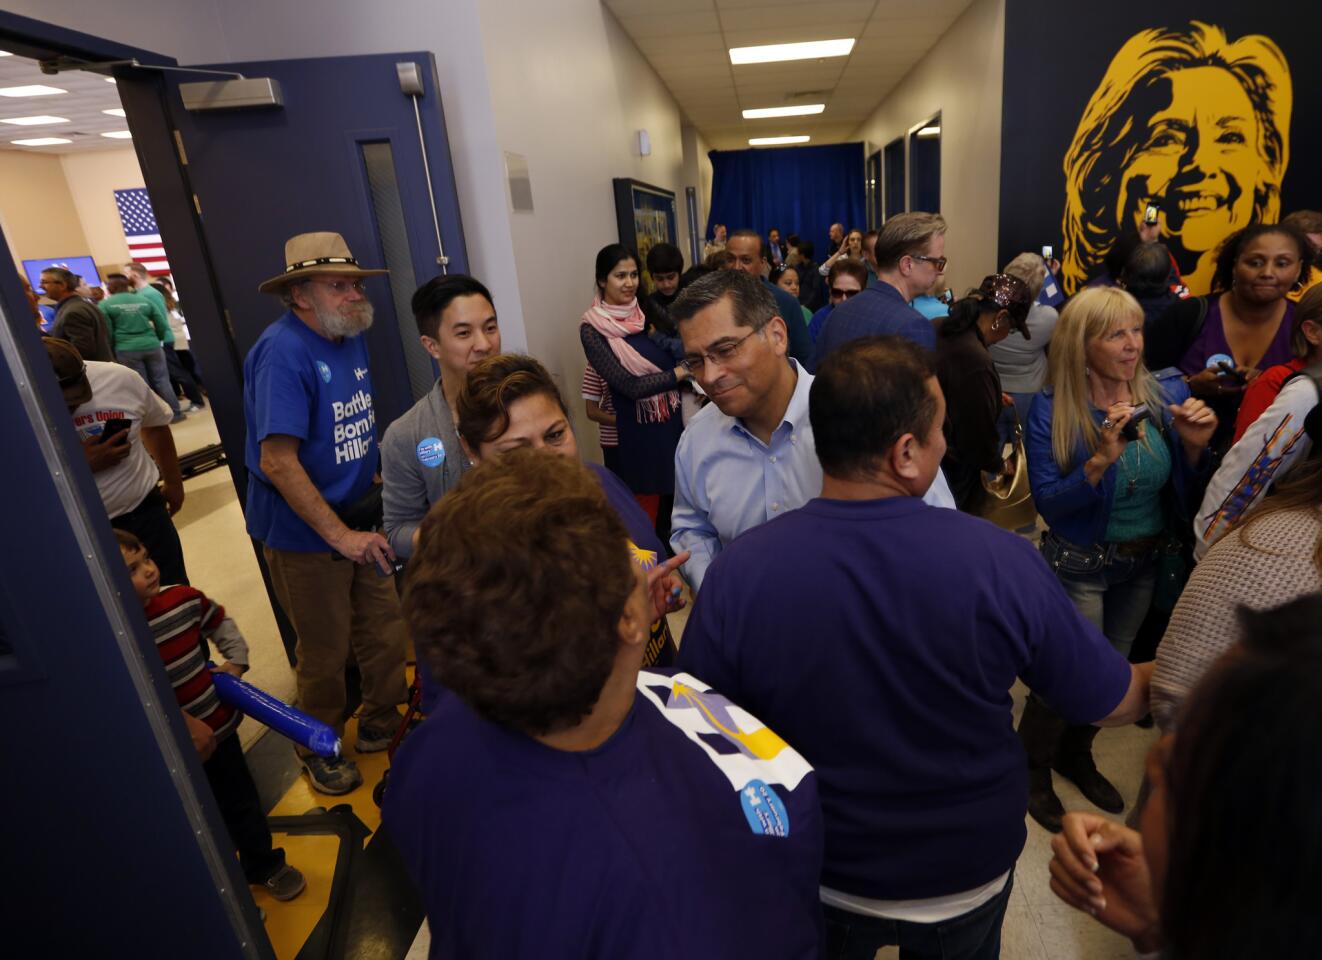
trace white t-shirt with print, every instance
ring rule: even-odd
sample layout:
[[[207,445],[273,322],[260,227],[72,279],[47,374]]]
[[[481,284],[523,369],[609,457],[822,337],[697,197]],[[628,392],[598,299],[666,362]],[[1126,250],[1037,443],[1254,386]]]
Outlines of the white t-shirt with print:
[[[130,368],[117,363],[86,361],[86,374],[93,393],[92,399],[74,410],[72,416],[81,442],[104,432],[106,420],[127,419],[131,421],[129,436],[130,454],[118,464],[93,475],[108,515],[112,519],[131,511],[155,488],[159,477],[157,466],[143,445],[140,436],[141,427],[169,425],[173,415],[169,406],[150,389],[144,379]]]

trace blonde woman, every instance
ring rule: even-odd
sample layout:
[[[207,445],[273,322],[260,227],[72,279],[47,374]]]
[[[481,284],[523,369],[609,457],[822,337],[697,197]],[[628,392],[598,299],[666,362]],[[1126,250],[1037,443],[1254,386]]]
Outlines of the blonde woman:
[[[1210,291],[1218,246],[1228,235],[1254,222],[1274,223],[1279,217],[1281,184],[1288,166],[1292,87],[1289,67],[1280,48],[1264,35],[1248,35],[1231,42],[1220,27],[1195,21],[1180,29],[1148,29],[1135,34],[1117,52],[1086,107],[1064,160],[1067,194],[1063,225],[1065,256],[1061,279],[1069,295],[1084,285],[1125,230],[1138,231],[1149,203],[1160,207],[1161,237],[1175,256],[1184,282],[1196,296]]]
[[[1048,526],[1042,541],[1043,555],[1082,614],[1095,624],[1120,652],[1127,655],[1152,599],[1157,548],[1167,530],[1186,525],[1198,475],[1211,465],[1208,444],[1217,425],[1215,414],[1200,400],[1192,398],[1178,371],[1157,380],[1143,365],[1143,312],[1134,297],[1119,288],[1093,287],[1082,291],[1065,307],[1053,336],[1046,387],[1031,406],[1025,438],[1034,503]],[[1112,813],[1125,806],[1118,792],[1097,770],[1090,751],[1097,727],[1064,727],[1063,722],[1035,697],[1030,697],[1020,729],[1030,763],[1030,814],[1048,829],[1059,829],[1062,808],[1050,785],[1052,767],[1073,781],[1090,801]],[[1168,515],[1166,503],[1173,503],[1177,516]]]

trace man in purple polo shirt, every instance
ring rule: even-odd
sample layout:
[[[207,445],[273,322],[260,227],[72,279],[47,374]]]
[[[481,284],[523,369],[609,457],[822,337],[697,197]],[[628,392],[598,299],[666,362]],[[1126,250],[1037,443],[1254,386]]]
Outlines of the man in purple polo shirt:
[[[936,341],[933,323],[910,305],[915,297],[928,293],[946,268],[945,245],[946,223],[939,214],[913,212],[896,215],[886,222],[873,245],[878,281],[831,312],[816,341],[814,360],[818,365],[833,351],[849,341],[866,336],[903,335],[929,350],[935,348]]]
[[[944,400],[924,350],[899,336],[859,339],[835,351],[819,369],[810,394],[810,418],[824,475],[822,496],[747,533],[726,547],[711,565],[684,634],[678,662],[772,725],[802,752],[818,773],[827,833],[822,888],[832,958],[871,958],[880,946],[902,943],[913,957],[992,958],[999,956],[1000,931],[1015,863],[1024,843],[1027,787],[1023,750],[1012,724],[1010,688],[1018,677],[1076,723],[1124,724],[1145,714],[1150,665],[1133,667],[1077,611],[1042,558],[1028,541],[958,511],[931,508],[919,499],[936,475],[943,453]],[[794,558],[795,590],[784,590],[785,558]]]

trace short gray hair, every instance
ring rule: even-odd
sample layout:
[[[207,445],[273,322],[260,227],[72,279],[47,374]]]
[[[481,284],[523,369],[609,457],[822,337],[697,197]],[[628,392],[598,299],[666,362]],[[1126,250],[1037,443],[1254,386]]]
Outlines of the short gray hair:
[[[294,290],[308,283],[310,278],[304,277],[292,281],[283,286],[279,292],[279,296],[282,303],[287,309],[292,309],[295,305],[293,294]]]
[[[678,325],[690,319],[698,312],[729,296],[732,304],[736,325],[759,329],[779,313],[774,296],[762,281],[738,270],[722,269],[702,276],[685,288],[669,308],[669,316],[672,322]],[[787,324],[802,318],[783,318]]]

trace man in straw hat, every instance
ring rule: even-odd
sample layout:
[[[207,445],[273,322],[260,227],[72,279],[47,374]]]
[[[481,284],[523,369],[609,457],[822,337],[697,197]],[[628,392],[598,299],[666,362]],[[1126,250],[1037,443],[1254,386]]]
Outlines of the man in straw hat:
[[[396,706],[406,698],[404,631],[392,578],[394,553],[381,532],[379,460],[367,348],[361,337],[374,317],[363,280],[388,271],[360,267],[339,233],[318,232],[296,235],[285,243],[285,271],[261,284],[259,291],[277,294],[288,310],[260,336],[244,363],[248,533],[261,542],[278,600],[297,633],[297,683],[300,708],[342,733],[346,701],[345,667],[351,651],[361,673],[363,698],[356,747],[361,754],[387,748],[400,721]],[[301,761],[315,790],[330,794],[348,793],[363,782],[351,758],[320,758],[299,748]]]

